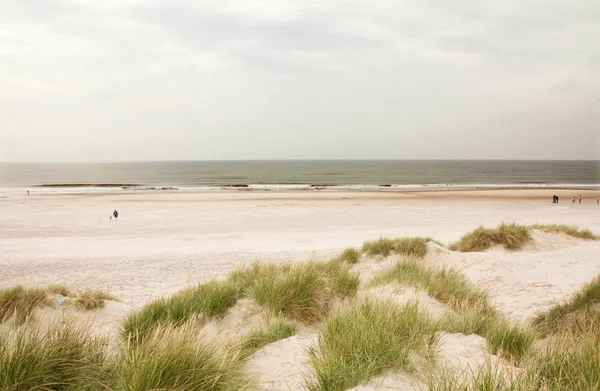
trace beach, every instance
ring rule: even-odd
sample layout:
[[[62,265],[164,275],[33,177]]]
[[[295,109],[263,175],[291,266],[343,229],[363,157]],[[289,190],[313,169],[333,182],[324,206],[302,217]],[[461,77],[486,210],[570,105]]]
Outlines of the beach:
[[[321,345],[326,324],[354,308],[357,314],[340,323],[358,338],[350,347],[377,360],[383,356],[360,344],[371,322],[351,328],[363,303],[391,303],[392,307],[378,307],[378,311],[408,311],[412,302],[431,320],[439,323],[442,330],[417,328],[409,334],[426,332],[435,335],[432,368],[419,367],[417,372],[377,370],[360,382],[349,371],[340,390],[384,391],[393,390],[425,390],[433,376],[479,370],[490,361],[508,375],[520,372],[509,354],[492,346],[494,329],[518,339],[521,326],[572,296],[600,273],[600,241],[533,224],[568,224],[600,233],[600,205],[596,204],[600,191],[580,191],[582,202],[571,203],[573,190],[498,190],[494,191],[392,192],[269,192],[187,193],[174,191],[109,194],[23,196],[0,198],[0,244],[4,250],[0,265],[0,289],[22,285],[27,288],[42,288],[60,284],[46,293],[55,304],[35,309],[33,325],[88,325],[92,334],[109,338],[108,352],[136,348],[118,343],[124,331],[148,323],[130,323],[149,308],[169,308],[179,303],[197,308],[183,311],[182,333],[190,331],[188,346],[198,338],[216,349],[214,355],[244,339],[259,338],[259,342],[237,359],[261,391],[305,390],[316,365],[309,352]],[[264,262],[245,284],[257,283],[271,262],[293,261],[296,272],[281,268],[261,283],[261,289],[276,289],[284,284],[339,281],[319,294],[327,295],[314,302],[326,317],[306,321],[287,313],[294,305],[275,313],[260,297],[260,288],[244,289],[218,313],[199,319],[203,302],[218,305],[221,295],[213,293],[232,285],[231,272],[259,260]],[[494,228],[503,222],[521,224],[513,229],[527,232],[527,240],[515,251],[493,244],[468,253],[450,245],[479,226]],[[401,246],[388,253],[378,248],[373,254],[362,244],[366,241],[415,236],[434,239],[415,239],[420,252],[417,258],[401,254]],[[79,302],[85,290],[101,291],[113,295],[90,309],[81,309]],[[374,285],[378,278],[415,258],[418,274],[402,274]],[[169,327],[155,342],[170,349],[171,338],[189,338]],[[296,296],[316,294],[291,286],[274,297],[294,301]],[[462,290],[482,295],[482,302],[459,301]],[[173,353],[183,367],[190,365],[178,347]],[[168,298],[175,294],[183,301],[162,301],[143,307],[158,298]],[[393,323],[376,331],[377,338],[385,338]],[[325,299],[332,288],[341,290],[337,299]],[[352,247],[350,258],[337,258],[343,249]],[[474,313],[478,330],[471,329],[467,320]],[[323,280],[323,273],[334,273],[336,280]],[[264,331],[281,333],[260,340]],[[528,344],[519,355],[533,354]],[[475,312],[492,305],[485,316]],[[561,197],[558,204],[551,203],[554,193]],[[394,334],[386,345],[401,341]],[[118,220],[109,218],[116,208],[119,212]],[[158,312],[155,323],[169,312]],[[500,345],[515,348],[504,338]],[[382,362],[386,368],[395,369],[394,365]],[[448,267],[460,274],[445,273]],[[576,312],[571,316],[593,316]],[[428,281],[425,273],[434,273]],[[586,335],[595,335],[591,328]]]
[[[494,226],[501,222],[573,224],[600,233],[600,205],[595,204],[600,191],[546,190],[497,190],[493,191],[463,191],[384,193],[352,192],[244,192],[208,194],[165,192],[88,195],[31,196],[0,198],[0,244],[4,252],[0,264],[0,288],[21,284],[30,287],[62,283],[73,289],[104,289],[119,297],[127,304],[138,307],[152,299],[173,293],[190,285],[225,276],[237,267],[258,260],[272,261],[322,259],[336,254],[346,247],[360,247],[364,241],[381,237],[428,236],[445,243],[456,241],[464,234],[480,225]],[[556,264],[540,259],[520,267],[533,267],[545,274],[533,276],[536,283],[548,278],[566,279],[566,289],[575,287],[600,270],[598,242],[561,250],[553,258]],[[514,269],[499,267],[474,275],[478,279],[493,279]],[[572,195],[584,195],[583,203],[571,204]],[[120,212],[118,222],[108,219],[115,208]],[[560,197],[560,204],[553,204],[551,198],[556,192]],[[565,270],[570,276],[552,274]]]

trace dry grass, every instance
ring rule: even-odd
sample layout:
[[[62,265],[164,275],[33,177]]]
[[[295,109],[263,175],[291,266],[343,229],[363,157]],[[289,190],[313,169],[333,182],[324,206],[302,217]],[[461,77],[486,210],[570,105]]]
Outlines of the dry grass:
[[[67,286],[61,284],[57,284],[55,285],[49,285],[47,289],[48,293],[57,294],[61,295],[65,297],[69,297],[73,296],[72,292],[69,290]]]
[[[48,329],[36,324],[31,327],[21,327],[17,329],[8,328],[0,328],[0,389],[13,391],[30,390],[55,390],[59,391],[92,390],[102,390],[102,384],[107,383],[110,378],[104,339],[92,336],[87,328],[72,324],[54,326]]]
[[[529,227],[532,229],[534,229],[549,233],[562,233],[567,235],[573,237],[585,240],[600,240],[600,237],[589,230],[576,227],[577,226],[561,225],[554,224],[546,225],[540,224],[536,224]]]
[[[544,336],[566,332],[580,334],[584,334],[594,329],[600,333],[600,275],[590,282],[586,284],[570,298],[563,303],[558,304],[547,311],[539,314],[533,320],[533,325],[540,334]]]
[[[47,291],[43,289],[27,289],[21,286],[14,286],[16,287],[0,290],[0,324],[9,318],[14,317],[16,323],[23,323],[30,317],[36,308],[43,306],[50,305],[50,301],[47,296]]]
[[[96,309],[103,308],[105,304],[105,300],[117,301],[119,299],[110,294],[101,290],[86,290],[79,293],[75,301],[77,307],[83,310],[92,310]]]
[[[519,250],[532,239],[531,238],[528,227],[518,225],[514,223],[510,224],[501,223],[498,227],[493,229],[480,227],[462,237],[458,242],[448,246],[452,250],[463,252],[476,252],[483,251],[490,248],[494,245],[500,245],[509,250]]]
[[[574,391],[600,390],[600,336],[596,333],[590,333],[581,338],[574,339],[570,334],[564,334],[549,345],[547,349],[529,354],[523,361],[518,374],[510,374],[499,365],[492,365],[488,362],[476,370],[471,370],[460,372],[442,371],[429,376],[429,390],[436,391]]]
[[[345,262],[351,264],[355,264],[359,262],[361,254],[360,251],[357,250],[353,248],[347,248],[336,258],[340,260],[340,261]]]
[[[14,329],[0,329],[0,389],[11,391],[40,390],[73,391],[135,391],[158,390],[181,391],[193,390],[206,391],[233,391],[250,389],[253,384],[245,373],[240,357],[232,352],[224,352],[214,344],[198,339],[198,325],[192,320],[178,326],[157,327],[140,343],[124,343],[116,355],[109,354],[105,339],[95,337],[85,328],[72,324],[58,325],[46,330],[39,325]]]
[[[429,374],[427,381],[429,391],[533,391],[533,389],[527,387],[521,377],[512,375],[504,368],[500,365],[492,363],[488,361],[479,368],[473,369],[469,367],[468,369],[461,371],[444,368],[437,372]]]
[[[376,241],[366,242],[363,244],[362,251],[368,255],[371,256],[379,255],[385,257],[389,256],[393,252],[405,256],[410,256],[418,258],[423,258],[426,254],[427,249],[426,244],[432,239],[426,238],[416,237],[392,239],[382,237]]]
[[[265,346],[278,341],[284,339],[294,336],[297,331],[297,327],[296,323],[288,319],[281,317],[273,317],[268,320],[266,325],[253,330],[236,342],[233,347],[239,349],[241,357],[248,357]]]
[[[240,357],[231,351],[223,352],[213,343],[198,338],[199,324],[192,318],[178,325],[159,326],[150,331],[144,340],[137,343],[126,343],[116,360],[116,365],[112,377],[113,389],[132,391],[160,390],[179,391],[189,390],[208,391],[234,391],[250,389],[253,383],[245,374]]]

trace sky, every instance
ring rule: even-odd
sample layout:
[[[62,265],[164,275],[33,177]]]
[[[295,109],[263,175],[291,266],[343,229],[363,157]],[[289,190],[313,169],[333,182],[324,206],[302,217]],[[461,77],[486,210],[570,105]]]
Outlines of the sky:
[[[320,0],[1,0],[0,5],[0,161],[89,161],[259,159],[600,159],[600,3],[595,0]]]

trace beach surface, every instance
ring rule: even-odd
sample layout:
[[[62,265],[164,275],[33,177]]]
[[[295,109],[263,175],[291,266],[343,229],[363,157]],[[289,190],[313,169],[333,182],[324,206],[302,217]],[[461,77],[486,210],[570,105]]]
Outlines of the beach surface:
[[[273,261],[319,259],[334,255],[346,247],[359,247],[365,241],[381,237],[428,236],[448,244],[479,225],[494,226],[501,222],[573,224],[600,233],[600,191],[546,190],[497,190],[393,193],[307,192],[246,192],[207,194],[169,192],[101,195],[78,195],[10,197],[0,199],[0,288],[20,284],[31,287],[62,283],[73,289],[105,289],[136,308],[152,299],[168,295],[193,284],[225,276],[235,268],[258,259]],[[454,253],[450,262],[461,267],[469,277],[493,290],[493,297],[515,316],[525,316],[539,307],[575,289],[600,271],[600,242],[575,243],[567,238],[547,242],[543,253],[534,251],[511,254],[493,251],[475,255]],[[109,218],[115,208],[120,212],[118,222]],[[570,199],[583,195],[583,203],[572,204]],[[560,197],[560,204],[553,204],[551,198],[556,192]]]

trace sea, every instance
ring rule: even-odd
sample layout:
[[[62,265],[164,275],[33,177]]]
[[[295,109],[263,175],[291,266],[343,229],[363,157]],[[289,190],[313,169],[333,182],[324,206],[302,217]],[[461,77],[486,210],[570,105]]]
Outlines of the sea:
[[[600,161],[432,161],[382,160],[378,161],[338,160],[316,161],[181,161],[102,163],[0,163],[0,196],[4,197],[27,194],[65,194],[108,193],[142,191],[222,192],[267,191],[408,191],[471,189],[549,188],[600,189]]]

